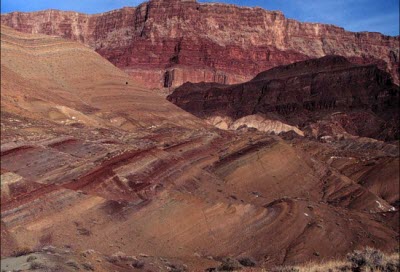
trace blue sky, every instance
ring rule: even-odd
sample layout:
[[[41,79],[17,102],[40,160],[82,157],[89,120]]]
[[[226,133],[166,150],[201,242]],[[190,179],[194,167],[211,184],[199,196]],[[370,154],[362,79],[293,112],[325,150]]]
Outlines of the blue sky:
[[[327,23],[337,25],[352,31],[374,31],[383,33],[389,35],[399,35],[399,0],[218,0],[218,2],[230,3],[243,6],[257,6],[272,10],[279,10],[283,12],[286,17],[296,19],[301,21]],[[145,1],[137,0],[29,0],[1,0],[1,12],[5,13],[13,11],[34,11],[52,8],[53,9],[70,10],[88,13],[97,13],[107,11],[125,6],[135,6]],[[197,0],[200,2],[216,2],[213,0]]]

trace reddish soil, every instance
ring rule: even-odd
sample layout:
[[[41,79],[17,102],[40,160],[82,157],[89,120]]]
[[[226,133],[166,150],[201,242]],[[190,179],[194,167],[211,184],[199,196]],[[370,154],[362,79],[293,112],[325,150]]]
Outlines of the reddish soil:
[[[324,142],[312,138],[271,136],[254,130],[224,131],[217,129],[170,103],[161,96],[138,85],[126,74],[83,45],[54,37],[24,34],[2,26],[1,45],[1,181],[1,249],[2,263],[16,266],[20,261],[24,266],[28,261],[25,253],[23,259],[9,258],[24,247],[35,251],[38,259],[50,267],[58,265],[59,271],[69,271],[67,260],[75,260],[82,269],[87,261],[97,271],[135,271],[131,264],[136,260],[145,260],[144,268],[153,271],[169,271],[172,264],[181,265],[188,271],[199,271],[218,266],[223,257],[251,257],[256,261],[258,269],[284,264],[294,264],[342,257],[352,250],[370,246],[391,252],[398,246],[398,211],[399,195],[389,191],[399,188],[394,184],[399,175],[397,145],[360,137]],[[125,254],[131,257],[111,259],[115,255]],[[374,171],[382,173],[384,181]],[[47,249],[58,254],[46,254]]]

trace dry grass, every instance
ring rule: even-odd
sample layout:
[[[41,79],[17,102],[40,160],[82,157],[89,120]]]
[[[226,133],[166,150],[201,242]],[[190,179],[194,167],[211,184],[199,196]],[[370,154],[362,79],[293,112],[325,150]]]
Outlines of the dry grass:
[[[347,262],[339,261],[327,261],[329,262],[321,263],[312,263],[312,262],[305,264],[301,266],[292,267],[288,267],[284,268],[288,270],[284,270],[281,272],[285,271],[302,272],[314,272],[331,271],[329,270],[336,271],[343,271],[340,269],[348,264]]]
[[[317,263],[311,262],[301,266],[285,267],[280,267],[272,270],[278,272],[395,272],[400,271],[400,257],[399,252],[391,254],[385,254],[378,250],[367,248],[366,249],[348,254],[347,260],[334,260],[323,263]]]

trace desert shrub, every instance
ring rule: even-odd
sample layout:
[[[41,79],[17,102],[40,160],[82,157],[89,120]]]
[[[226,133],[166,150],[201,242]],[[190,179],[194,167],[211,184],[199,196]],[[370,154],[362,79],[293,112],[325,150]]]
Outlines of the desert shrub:
[[[395,258],[391,258],[385,263],[383,271],[386,272],[395,272],[400,271],[400,257],[398,254]]]
[[[273,272],[311,272],[309,271],[318,272],[367,272],[396,272],[400,271],[400,257],[398,252],[394,254],[385,254],[378,250],[370,248],[365,248],[367,249],[352,252],[347,255],[347,261],[343,260],[334,260],[322,263],[314,263],[312,262],[293,267],[289,266],[282,266],[272,269]]]
[[[339,267],[338,266],[338,270],[344,272],[352,271],[352,267],[349,265],[343,265]]]
[[[49,245],[44,247],[43,246],[42,251],[49,253],[55,253],[57,252],[57,248],[53,246]]]
[[[71,267],[77,269],[75,270],[79,270],[80,269],[78,263],[76,261],[72,260],[68,260],[66,263],[66,265],[70,266]]]
[[[254,267],[256,266],[256,262],[250,258],[248,257],[242,257],[238,259],[238,261],[242,266],[247,267]]]
[[[272,270],[274,272],[300,272],[300,270],[298,268],[286,266],[280,266],[282,267],[277,267]]]
[[[37,257],[33,255],[30,255],[27,259],[26,261],[29,262],[31,262],[37,259]]]
[[[44,264],[37,261],[34,261],[30,263],[30,269],[33,270],[41,269],[45,269],[47,267]]]
[[[119,258],[118,257],[113,255],[114,256],[107,256],[106,259],[107,261],[113,264],[116,264],[119,260]]]
[[[83,263],[82,266],[85,270],[92,271],[94,271],[95,270],[92,264],[90,263]]]
[[[27,247],[21,247],[23,248],[19,248],[13,252],[12,256],[17,257],[23,256],[26,255],[33,253],[33,250],[31,248]]]
[[[146,264],[142,261],[138,260],[134,260],[131,265],[133,265],[131,266],[138,269],[142,269],[145,265]]]
[[[348,261],[350,261],[354,272],[363,271],[361,270],[367,268],[375,270],[381,269],[382,270],[384,263],[384,255],[381,251],[370,248],[366,248],[365,250],[359,251],[355,251],[347,256]]]
[[[218,267],[218,271],[233,271],[240,270],[242,267],[240,263],[237,260],[229,258],[227,258],[222,260],[222,264]]]
[[[78,231],[80,235],[86,236],[90,236],[92,234],[91,231],[85,228],[78,228]]]
[[[171,272],[184,272],[188,270],[182,265],[172,264],[171,264],[169,266]]]
[[[116,252],[118,253],[114,253],[112,256],[108,257],[109,262],[116,264],[119,260],[122,261],[134,261],[137,259],[133,256],[129,256],[122,252]]]

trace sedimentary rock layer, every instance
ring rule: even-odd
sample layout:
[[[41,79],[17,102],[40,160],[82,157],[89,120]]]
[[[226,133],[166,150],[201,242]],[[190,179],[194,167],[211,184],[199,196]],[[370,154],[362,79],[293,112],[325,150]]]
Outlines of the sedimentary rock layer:
[[[234,120],[256,114],[262,114],[303,128],[332,114],[332,122],[344,127],[343,131],[347,131],[357,136],[379,137],[388,140],[399,138],[399,132],[395,121],[398,116],[399,102],[399,87],[393,83],[389,74],[381,70],[375,65],[356,65],[351,63],[343,57],[335,56],[327,56],[317,59],[313,59],[275,68],[261,73],[252,80],[243,84],[229,85],[223,85],[212,83],[186,83],[175,90],[168,99],[185,110],[190,112],[201,118],[208,118],[217,116],[228,117]]]
[[[188,271],[199,271],[218,266],[224,256],[253,258],[260,269],[283,264],[294,264],[324,258],[342,257],[354,249],[369,245],[389,252],[397,247],[398,231],[398,194],[388,193],[379,188],[382,181],[363,164],[366,155],[370,161],[377,159],[375,169],[387,169],[389,183],[398,181],[397,146],[377,141],[373,143],[350,139],[330,144],[302,139],[287,140],[255,131],[230,132],[218,130],[175,106],[156,93],[138,86],[129,76],[83,45],[55,37],[23,34],[6,27],[1,27],[1,257],[8,257],[40,251],[34,256],[44,270],[68,271],[72,269],[125,272],[132,271],[134,260],[144,261],[143,270],[171,271],[172,264],[186,265]],[[2,260],[2,267],[29,266],[28,256]],[[366,174],[361,177],[357,176],[357,169]],[[392,183],[389,188],[399,188]],[[349,177],[337,170],[342,169]]]
[[[233,84],[249,80],[260,72],[279,65],[287,64],[297,61],[334,54],[348,57],[351,61],[361,64],[376,64],[391,74],[396,83],[399,79],[399,37],[391,37],[376,33],[353,33],[336,26],[316,23],[303,23],[287,18],[279,11],[269,11],[259,8],[248,8],[222,4],[200,4],[195,1],[173,0],[152,0],[135,7],[129,7],[100,14],[90,15],[73,12],[66,12],[51,10],[29,13],[15,12],[1,15],[1,23],[23,32],[56,35],[79,41],[91,47],[114,64],[128,72],[133,78],[149,87],[159,88],[164,87],[175,87],[187,82],[212,82]]]

